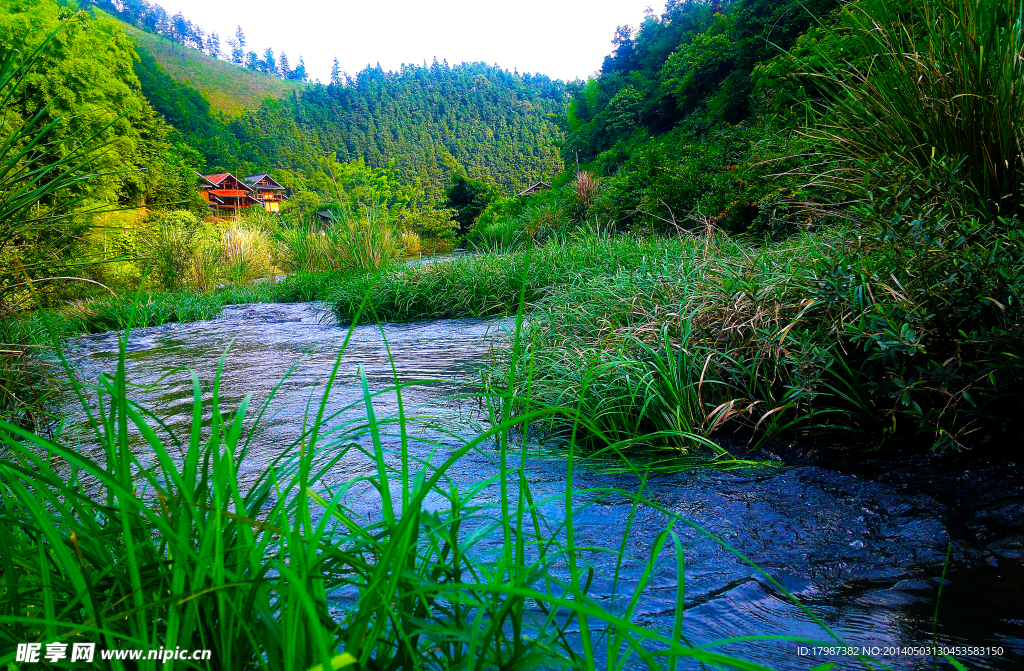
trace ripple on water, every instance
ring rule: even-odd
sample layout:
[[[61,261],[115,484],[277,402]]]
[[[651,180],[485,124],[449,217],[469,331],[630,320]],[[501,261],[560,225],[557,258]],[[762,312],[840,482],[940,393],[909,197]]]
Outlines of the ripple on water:
[[[697,528],[676,524],[685,553],[685,631],[692,643],[752,634],[822,638],[827,636],[810,615],[794,605],[779,586],[800,598],[816,616],[852,645],[918,645],[931,641],[931,619],[947,544],[953,538],[955,565],[944,588],[938,635],[941,643],[1006,646],[1006,656],[969,659],[972,668],[1011,669],[1024,667],[1024,579],[1020,564],[951,533],[950,520],[961,514],[960,507],[925,488],[810,464],[729,471],[697,471],[651,475],[645,494],[658,507],[692,521]],[[258,304],[229,307],[215,320],[134,330],[126,361],[137,402],[157,410],[172,429],[183,430],[191,419],[193,386],[187,370],[195,371],[207,399],[223,353],[221,397],[232,406],[251,392],[257,405],[277,389],[273,408],[242,470],[255,476],[297,433],[307,408],[319,402],[323,385],[348,334],[320,304]],[[506,320],[443,320],[354,328],[327,409],[349,419],[363,414],[357,367],[363,366],[372,391],[400,382],[439,382],[405,389],[403,399],[408,407],[429,406],[432,415],[464,431],[474,417],[472,400],[450,398],[468,389],[477,367],[511,323]],[[632,514],[618,585],[613,582],[614,567],[606,553],[585,556],[597,569],[591,592],[605,603],[622,605],[636,587],[667,517],[655,507],[632,508],[629,496],[578,495],[575,525],[578,545],[617,548]],[[978,494],[992,513],[956,523],[978,537],[1010,547],[1023,537],[1020,519],[1024,498],[1020,489],[994,487]],[[653,583],[637,606],[637,622],[668,629],[672,623],[677,585],[675,557],[668,551],[655,564]],[[552,499],[541,511],[558,521],[567,470],[557,451],[529,458],[526,468],[535,500]],[[114,368],[118,334],[110,333],[75,338],[69,345],[87,379]],[[579,488],[637,490],[637,477],[585,465],[577,470],[574,482]],[[488,477],[496,471],[493,450],[467,454],[449,473],[462,486]],[[746,647],[742,652],[779,668],[793,668],[795,642],[770,642]],[[373,471],[373,462],[354,454],[339,464],[331,478],[341,482]],[[931,659],[898,657],[885,660],[894,668],[931,669]],[[374,409],[382,416],[397,409],[394,395],[377,397]],[[412,454],[425,458],[435,445],[413,441]],[[482,490],[483,499],[498,500],[497,485]],[[367,496],[361,512],[370,518],[377,512]],[[498,540],[487,539],[480,551],[496,550]],[[996,557],[994,566],[972,560]],[[751,567],[740,555],[757,564],[764,573]]]

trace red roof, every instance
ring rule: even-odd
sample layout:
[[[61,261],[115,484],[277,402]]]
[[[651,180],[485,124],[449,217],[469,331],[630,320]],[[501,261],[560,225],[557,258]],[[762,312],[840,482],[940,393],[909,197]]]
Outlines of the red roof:
[[[239,197],[248,196],[251,198],[248,191],[240,189],[218,189],[210,191],[215,195],[225,197]]]
[[[231,176],[230,173],[217,173],[219,174],[204,175],[205,179],[216,185],[223,181],[227,177]]]

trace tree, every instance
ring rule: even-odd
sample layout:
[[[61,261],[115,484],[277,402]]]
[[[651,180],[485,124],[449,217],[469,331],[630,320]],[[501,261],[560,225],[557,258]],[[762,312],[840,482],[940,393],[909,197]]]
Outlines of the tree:
[[[330,74],[330,84],[335,85],[341,85],[341,78],[339,66],[340,66],[339,61],[335,55],[333,62]]]
[[[170,19],[170,36],[173,40],[185,45],[190,33],[190,25],[181,12],[179,12]]]
[[[480,180],[472,179],[461,173],[457,173],[452,175],[450,184],[445,193],[446,198],[445,207],[450,208],[456,211],[455,219],[459,224],[459,235],[466,235],[476,219],[487,206],[498,197],[496,189],[492,186]]]
[[[241,65],[245,62],[245,50],[246,42],[244,34],[240,26],[237,26],[235,37],[230,43],[232,48],[231,53],[231,59],[233,63]]]
[[[291,79],[292,72],[290,66],[286,53],[282,51],[279,58],[276,72],[281,79],[286,80]]]
[[[221,58],[221,44],[218,32],[214,31],[208,37],[206,41],[206,53],[212,57],[217,58]]]
[[[252,70],[260,70],[260,61],[258,56],[254,51],[249,51],[245,57],[245,67]]]
[[[260,64],[259,68],[264,72],[272,74],[276,74],[277,70],[277,65],[274,53],[272,48],[267,47],[264,52],[264,57]]]
[[[290,74],[289,78],[295,81],[299,81],[304,82],[308,80],[308,77],[302,56],[300,56],[298,64],[294,70]]]

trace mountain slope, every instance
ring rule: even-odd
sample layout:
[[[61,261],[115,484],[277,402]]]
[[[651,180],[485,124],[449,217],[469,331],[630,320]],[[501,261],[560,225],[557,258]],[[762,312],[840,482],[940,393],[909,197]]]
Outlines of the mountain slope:
[[[391,166],[403,183],[423,190],[428,201],[439,198],[453,172],[464,170],[469,176],[492,181],[509,195],[540,180],[549,180],[563,168],[558,148],[561,133],[547,115],[563,110],[565,95],[564,84],[539,76],[520,76],[480,63],[454,65],[410,66],[397,73],[376,68],[363,70],[347,85],[313,86],[295,98],[266,102],[260,109],[231,123],[235,137],[256,156],[266,156],[273,164],[301,171],[313,169],[318,159],[328,157],[343,163],[361,158],[371,167]]]
[[[147,32],[119,20],[121,27],[134,43],[137,49],[149,53],[164,72],[177,81],[195,89],[208,101],[213,112],[223,114],[230,118],[236,118],[248,110],[257,109],[266,98],[281,99],[310,86],[300,82],[288,81],[213,58],[199,51],[176,43],[165,37]]]

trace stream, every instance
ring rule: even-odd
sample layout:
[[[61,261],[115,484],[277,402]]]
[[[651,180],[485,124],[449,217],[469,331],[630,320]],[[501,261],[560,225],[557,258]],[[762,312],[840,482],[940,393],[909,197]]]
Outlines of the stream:
[[[755,455],[773,462],[766,466],[733,470],[703,469],[652,473],[645,488],[649,499],[717,535],[783,585],[849,645],[877,647],[877,658],[895,669],[953,668],[945,662],[900,648],[931,645],[937,593],[950,542],[952,549],[933,636],[940,646],[1001,647],[1002,654],[960,655],[959,659],[968,669],[1024,669],[1024,464],[986,461],[971,455],[889,455],[884,459],[858,452],[847,455]],[[262,432],[243,465],[243,474],[253,477],[299,432],[308,407],[314,409],[349,330],[335,325],[316,304],[260,304],[228,307],[215,320],[132,330],[127,363],[129,381],[145,386],[134,397],[175,429],[191,422],[192,382],[186,368],[195,372],[207,390],[226,349],[221,396],[232,405],[251,392],[256,406],[281,382]],[[355,328],[341,363],[329,410],[339,410],[363,397],[356,364],[362,364],[372,391],[400,382],[441,381],[405,389],[402,398],[407,407],[428,406],[433,422],[468,433],[481,418],[479,404],[470,398],[451,399],[477,378],[477,368],[509,327],[508,320],[442,320]],[[755,634],[829,639],[820,627],[760,573],[714,540],[689,527],[675,526],[685,545],[686,591],[684,629],[690,643]],[[578,545],[618,548],[632,504],[627,498],[579,496],[575,526]],[[674,611],[676,580],[674,559],[669,551],[640,602],[634,622],[670,631]],[[667,516],[651,508],[639,509],[629,535],[620,588],[637,583],[656,536],[666,528]],[[840,662],[836,668],[865,668],[842,656],[799,658],[796,642],[780,641],[722,648],[778,669],[808,668],[826,661]],[[525,466],[535,500],[564,495],[566,466],[556,449],[530,453]],[[101,370],[114,371],[119,334],[107,333],[71,339],[67,347],[91,382]],[[577,465],[574,482],[578,488],[616,488],[635,492],[640,483],[635,473],[584,462]],[[485,450],[464,455],[449,475],[465,486],[494,474],[496,455]],[[610,594],[612,561],[597,553],[588,557],[596,569],[591,594]],[[354,458],[338,465],[338,481],[372,473],[373,461]],[[377,415],[396,411],[393,394],[375,400]],[[413,441],[411,448],[424,458],[431,446]],[[341,417],[358,417],[364,411],[358,404]]]

